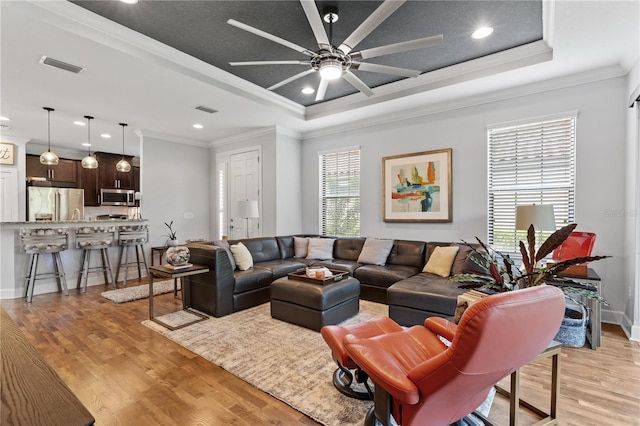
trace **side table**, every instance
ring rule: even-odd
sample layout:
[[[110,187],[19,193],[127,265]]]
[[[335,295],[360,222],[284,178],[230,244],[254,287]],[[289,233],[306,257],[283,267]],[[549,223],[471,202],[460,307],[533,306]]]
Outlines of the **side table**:
[[[176,279],[188,276],[206,273],[209,272],[209,267],[198,265],[192,265],[191,267],[177,270],[169,269],[162,265],[159,266],[151,266],[149,269],[150,274],[149,279],[149,319],[173,331],[204,320],[208,319],[208,317],[185,306],[185,298],[182,299],[183,311],[187,312],[198,317],[197,319],[176,327],[170,325],[154,317],[154,310],[153,301],[154,297],[153,290],[153,286],[154,278],[167,278]]]
[[[559,392],[560,360],[561,349],[562,345],[558,342],[552,341],[547,348],[532,360],[532,362],[546,357],[552,357],[550,408],[549,413],[520,398],[520,370],[518,369],[511,374],[510,383],[510,392],[498,385],[495,385],[496,391],[502,395],[508,397],[510,401],[510,416],[509,426],[516,426],[518,423],[518,410],[520,405],[534,412],[542,418],[535,426],[549,426],[558,424],[557,415],[558,410]]]

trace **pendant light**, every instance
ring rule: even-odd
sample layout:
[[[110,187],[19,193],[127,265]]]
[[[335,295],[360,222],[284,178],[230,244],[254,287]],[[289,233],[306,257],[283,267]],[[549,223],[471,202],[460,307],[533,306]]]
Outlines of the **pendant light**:
[[[50,112],[55,110],[49,107],[43,107],[43,109],[47,111],[48,121],[48,151],[41,154],[40,159],[40,163],[46,165],[58,165],[59,159],[57,155],[53,152],[51,152],[51,148],[50,125]]]
[[[81,166],[86,169],[96,169],[98,166],[98,162],[95,157],[91,155],[91,142],[90,138],[91,132],[90,121],[95,118],[91,116],[83,116],[87,119],[88,127],[88,155],[82,159]]]
[[[120,126],[122,126],[122,158],[116,165],[116,170],[120,172],[129,172],[131,171],[131,167],[130,163],[125,160],[124,155],[125,132],[125,127],[128,125],[125,123],[119,123]]]

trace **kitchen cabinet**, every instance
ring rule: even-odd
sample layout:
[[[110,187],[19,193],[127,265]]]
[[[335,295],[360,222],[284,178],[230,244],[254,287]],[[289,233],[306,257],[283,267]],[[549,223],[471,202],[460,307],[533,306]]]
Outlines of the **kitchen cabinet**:
[[[98,174],[98,169],[88,169],[82,168],[80,160],[76,162],[78,178],[78,188],[84,189],[84,206],[100,206],[99,197]]]
[[[99,163],[98,171],[99,187],[104,188],[133,189],[133,170],[126,173],[116,171],[116,163],[122,159],[122,155],[106,153],[96,153],[96,157]],[[129,156],[125,156],[125,159],[131,163],[133,157]]]
[[[59,164],[55,166],[44,165],[40,163],[39,156],[33,155],[26,155],[26,177],[41,177],[53,181],[77,183],[77,161],[66,159],[59,159]]]
[[[132,184],[133,188],[136,192],[140,192],[140,167],[134,166],[132,166],[132,176],[133,180]]]

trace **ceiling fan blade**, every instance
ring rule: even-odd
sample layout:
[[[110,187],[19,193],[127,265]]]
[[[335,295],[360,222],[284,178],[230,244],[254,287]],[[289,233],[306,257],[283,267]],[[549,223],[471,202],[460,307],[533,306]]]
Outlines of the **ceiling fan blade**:
[[[373,90],[368,87],[365,83],[352,73],[350,71],[346,71],[343,75],[343,78],[353,86],[368,97],[374,95]]]
[[[339,46],[339,49],[346,54],[347,54],[379,25],[401,6],[403,5],[406,0],[386,0]]]
[[[358,59],[366,59],[390,54],[403,52],[411,50],[420,49],[435,46],[443,43],[443,35],[437,35],[439,36],[434,36],[386,45],[364,50],[358,52],[354,52],[351,56]]]
[[[325,79],[321,79],[316,95],[315,101],[319,101],[323,100],[328,86],[329,80]]]
[[[421,73],[420,71],[403,68],[396,67],[377,64],[367,63],[360,63],[354,62],[354,68],[363,71],[380,73],[396,75],[406,77],[417,78]]]
[[[309,69],[305,71],[304,71],[293,76],[267,88],[269,90],[274,90],[293,81],[303,77],[316,71],[313,69]]]
[[[226,22],[231,25],[267,39],[292,49],[309,56],[314,56],[315,53],[296,44],[256,28],[232,19],[230,19]]]
[[[259,65],[309,65],[310,63],[309,61],[287,60],[283,60],[281,61],[255,61],[233,62],[228,62],[232,66],[238,66]]]
[[[330,43],[320,16],[316,7],[315,0],[300,0],[300,2],[306,15],[315,37],[319,45],[320,49],[330,49],[331,47]]]

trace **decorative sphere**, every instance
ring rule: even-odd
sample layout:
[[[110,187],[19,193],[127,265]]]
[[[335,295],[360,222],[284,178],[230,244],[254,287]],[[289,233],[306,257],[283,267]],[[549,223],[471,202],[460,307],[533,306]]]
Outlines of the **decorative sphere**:
[[[175,247],[169,247],[166,252],[166,258],[168,263],[174,266],[177,266],[185,264],[189,261],[190,253],[188,248],[184,246],[179,246]]]

